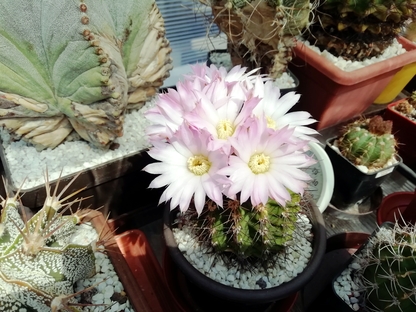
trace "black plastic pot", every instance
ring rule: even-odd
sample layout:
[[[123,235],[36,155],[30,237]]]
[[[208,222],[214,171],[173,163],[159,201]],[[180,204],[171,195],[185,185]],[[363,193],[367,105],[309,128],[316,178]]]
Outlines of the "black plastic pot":
[[[326,232],[322,215],[316,206],[312,214],[312,227],[314,235],[313,250],[311,257],[307,266],[304,271],[290,281],[275,287],[254,290],[250,289],[242,289],[224,285],[206,276],[199,271],[191,264],[187,260],[178,248],[172,232],[172,223],[176,215],[176,211],[170,212],[167,206],[164,215],[164,236],[168,252],[173,264],[182,272],[194,293],[192,296],[197,297],[199,291],[199,296],[205,300],[204,306],[210,304],[208,311],[212,311],[217,307],[229,306],[238,311],[276,311],[269,308],[275,302],[294,295],[312,278],[319,267],[321,261],[325,253],[326,243]]]
[[[372,173],[365,173],[359,169],[345,157],[336,150],[331,147],[336,138],[332,138],[326,141],[325,149],[331,161],[333,167],[335,180],[334,189],[334,193],[331,202],[334,205],[339,208],[345,208],[352,204],[362,201],[373,195],[373,194],[377,189],[388,177],[394,170],[402,160],[400,156],[396,155],[398,162],[388,167]]]

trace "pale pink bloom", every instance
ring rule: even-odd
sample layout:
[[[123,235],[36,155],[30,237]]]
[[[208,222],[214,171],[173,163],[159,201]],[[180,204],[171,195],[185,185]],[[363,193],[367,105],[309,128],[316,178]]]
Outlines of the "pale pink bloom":
[[[280,94],[280,89],[275,85],[273,81],[268,81],[264,83],[259,79],[255,83],[254,95],[260,97],[261,100],[254,110],[254,114],[259,117],[263,115],[267,118],[269,128],[280,129],[285,127],[294,128],[293,138],[300,138],[303,140],[317,141],[317,139],[311,136],[319,134],[316,130],[306,126],[316,122],[308,112],[302,111],[289,112],[290,109],[294,107],[299,100],[301,95],[294,92],[289,92],[282,96]]]
[[[229,166],[221,169],[218,173],[229,177],[232,182],[227,195],[232,198],[240,194],[240,200],[243,202],[249,200],[253,205],[264,204],[271,198],[284,206],[287,201],[291,199],[288,189],[296,193],[302,194],[307,186],[306,181],[310,180],[310,176],[301,169],[314,163],[315,161],[303,152],[306,145],[307,141],[293,143],[291,139],[293,135],[294,129],[285,128],[273,131],[267,129],[266,120],[262,118],[254,118],[247,121],[244,129],[240,131],[238,136],[231,138],[232,145],[234,153],[230,157]]]
[[[228,181],[225,177],[219,176],[217,174],[218,169],[227,166],[228,156],[217,151],[208,151],[207,147],[210,135],[205,131],[198,131],[182,125],[168,144],[168,142],[157,142],[152,149],[148,152],[151,157],[159,161],[147,165],[143,170],[149,173],[159,175],[149,185],[150,188],[159,188],[167,186],[160,198],[159,204],[170,201],[170,206],[171,210],[178,206],[181,211],[186,211],[189,207],[192,198],[194,201],[196,209],[199,214],[202,212],[207,197],[214,201],[219,206],[223,206],[223,198],[222,189]]]

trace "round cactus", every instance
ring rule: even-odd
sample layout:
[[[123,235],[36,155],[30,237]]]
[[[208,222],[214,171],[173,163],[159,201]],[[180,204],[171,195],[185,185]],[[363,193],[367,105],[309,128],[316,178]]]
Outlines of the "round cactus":
[[[382,168],[393,158],[396,153],[396,147],[397,143],[392,132],[392,121],[384,121],[382,117],[378,115],[367,119],[354,121],[346,126],[342,134],[337,141],[339,149],[342,155],[348,159],[356,165],[360,165],[368,167],[369,169],[378,168]]]
[[[266,254],[275,253],[282,250],[292,239],[299,213],[302,209],[301,197],[299,194],[291,193],[291,201],[288,201],[285,207],[270,199],[266,205],[260,205],[250,208],[243,204],[242,206],[238,200],[228,200],[224,208],[218,207],[213,201],[208,201],[207,206],[197,220],[200,240],[206,246],[211,247],[218,252],[230,252],[236,255],[239,259],[256,258],[263,258]],[[196,211],[189,209],[183,217],[190,218],[192,214],[196,214]]]
[[[372,247],[368,249],[366,256],[367,262],[362,271],[362,282],[366,290],[366,304],[371,311],[399,312],[416,311],[416,286],[415,282],[416,278],[416,234],[414,226],[401,226],[396,223],[393,229],[393,234],[385,237],[379,237],[375,236],[371,242]]]
[[[80,245],[71,239],[83,217],[81,210],[68,215],[63,215],[63,211],[73,202],[65,204],[61,203],[68,198],[60,199],[61,195],[71,183],[70,182],[60,195],[51,194],[47,183],[47,197],[43,207],[34,215],[30,218],[25,214],[18,195],[12,195],[9,191],[6,198],[2,198],[2,210],[0,222],[0,305],[4,311],[12,311],[22,309],[26,311],[76,311],[77,302],[75,298],[74,286],[77,281],[91,277],[95,274],[95,261],[96,241]],[[77,194],[82,189],[70,195]]]

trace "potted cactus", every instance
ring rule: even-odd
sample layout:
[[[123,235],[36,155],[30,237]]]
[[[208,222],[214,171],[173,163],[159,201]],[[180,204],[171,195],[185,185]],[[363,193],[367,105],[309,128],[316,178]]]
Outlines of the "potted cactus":
[[[148,154],[157,161],[143,168],[147,172],[158,175],[150,184],[150,188],[165,188],[159,203],[167,202],[164,220],[164,234],[169,254],[190,283],[192,290],[199,289],[203,302],[200,306],[214,308],[223,299],[240,311],[252,311],[294,294],[312,277],[323,255],[326,238],[322,215],[307,192],[309,176],[304,169],[313,164],[314,160],[307,154],[309,142],[316,140],[313,135],[317,132],[306,126],[314,122],[308,113],[286,113],[298,101],[298,96],[292,91],[281,97],[276,86],[268,79],[238,66],[234,67],[228,72],[223,68],[209,67],[198,64],[175,89],[159,96],[156,106],[145,114],[152,123],[147,132],[153,145]],[[289,258],[293,259],[290,264],[285,262]]]
[[[66,0],[58,1],[19,0],[15,1],[3,1],[0,6],[0,108],[1,142],[0,151],[2,163],[9,181],[17,189],[27,174],[28,169],[40,168],[26,180],[23,201],[30,208],[39,208],[44,198],[43,173],[47,167],[52,181],[56,180],[63,168],[63,177],[69,178],[82,171],[81,186],[95,187],[118,178],[122,178],[134,168],[131,163],[140,162],[140,154],[149,146],[140,135],[144,130],[137,118],[143,105],[154,97],[172,67],[171,49],[165,35],[164,21],[154,0],[130,0],[112,1],[82,0],[78,1]],[[108,191],[103,201],[109,203]],[[26,155],[19,160],[18,155]]]
[[[384,118],[393,122],[393,131],[400,144],[398,146],[398,153],[403,159],[403,163],[410,167],[414,171],[416,171],[416,149],[413,136],[416,130],[416,91],[412,91],[414,92],[408,97],[389,104],[384,114]]]
[[[333,286],[334,292],[350,311],[414,311],[416,307],[414,276],[415,267],[414,242],[416,238],[416,230],[414,224],[401,225],[396,222],[385,222],[371,235],[367,241],[354,255],[346,268],[334,279]]]
[[[8,311],[88,311],[120,310],[153,311],[152,303],[143,294],[143,286],[148,295],[153,290],[140,281],[136,281],[117,245],[123,238],[116,238],[107,224],[103,214],[95,210],[79,208],[82,199],[70,199],[83,189],[66,196],[62,196],[74,180],[64,186],[62,190],[58,190],[59,182],[55,190],[51,190],[46,178],[46,189],[48,195],[42,208],[35,213],[21,204],[20,195],[8,190],[5,198],[1,197],[0,238],[0,306]],[[79,209],[72,210],[74,204]],[[134,253],[133,249],[129,252]]]
[[[292,58],[292,51],[296,44],[296,36],[303,32],[309,23],[309,18],[311,11],[311,5],[309,1],[302,1],[252,0],[198,0],[203,4],[211,7],[213,15],[212,20],[227,37],[228,41],[228,49],[233,65],[241,65],[251,69],[260,68],[262,73],[273,79],[277,78],[287,71],[288,65]]]
[[[325,148],[331,161],[334,170],[335,182],[334,191],[332,202],[336,206],[345,208],[362,200],[370,196],[395,168],[401,162],[401,158],[397,153],[397,142],[392,132],[392,122],[387,120],[383,120],[383,116],[376,115],[368,118],[360,118],[346,124],[337,137],[328,139]]]
[[[314,10],[314,21],[303,36],[322,51],[322,56],[300,41],[294,51],[296,57],[289,68],[298,78],[300,82],[298,91],[305,96],[301,99],[297,109],[310,111],[314,118],[320,120],[316,129],[322,129],[348,120],[361,114],[377,99],[399,71],[407,77],[398,77],[402,85],[391,89],[397,93],[389,95],[384,94],[383,98],[393,100],[400,92],[416,72],[415,60],[416,56],[416,44],[399,35],[407,20],[416,18],[416,10],[412,1],[390,0],[375,4],[371,1],[349,1],[331,0],[321,2]],[[323,54],[342,58],[350,62],[363,61],[365,67],[350,71],[342,70],[336,66],[329,60]],[[388,56],[381,58],[380,54],[392,48],[391,44],[397,40],[407,52],[398,55],[391,52]],[[309,103],[310,97],[315,99],[314,106]],[[375,63],[370,60],[378,58],[379,62]],[[406,70],[400,71],[411,64]],[[350,63],[346,68],[352,68]]]

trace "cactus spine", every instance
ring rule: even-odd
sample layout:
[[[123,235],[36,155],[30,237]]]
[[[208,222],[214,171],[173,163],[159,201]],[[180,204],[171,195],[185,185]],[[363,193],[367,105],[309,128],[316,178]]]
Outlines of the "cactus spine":
[[[238,200],[228,200],[227,205],[223,209],[219,207],[213,202],[209,201],[207,205],[208,206],[198,218],[198,235],[205,246],[213,247],[216,252],[226,252],[234,254],[240,259],[246,259],[250,258],[257,259],[262,258],[267,254],[272,254],[282,250],[291,239],[295,229],[295,225],[298,215],[301,210],[301,196],[298,194],[291,193],[291,201],[287,202],[285,208],[273,200],[269,200],[266,205],[260,205],[249,208],[247,204],[241,205]],[[195,214],[194,209],[190,214]]]
[[[71,183],[70,182],[58,196],[55,192],[51,195],[49,184],[46,183],[47,197],[43,207],[28,221],[22,209],[18,194],[13,196],[9,191],[6,198],[2,198],[2,210],[0,222],[0,306],[7,311],[19,310],[23,308],[29,311],[77,311],[74,290],[74,284],[79,280],[91,277],[95,274],[95,242],[83,245],[72,242],[71,237],[83,217],[80,210],[69,215],[63,215],[63,211],[68,209],[70,205],[78,200],[63,204],[65,200],[81,191],[82,189],[63,199],[59,198]]]
[[[372,247],[368,249],[366,255],[367,263],[362,269],[362,282],[366,290],[366,305],[373,311],[399,312],[416,311],[416,234],[414,226],[400,226],[397,222],[392,229],[393,233],[382,237],[375,236],[371,242]]]
[[[381,116],[374,116],[374,117],[362,120],[358,120],[351,123],[346,126],[342,134],[338,140],[338,146],[341,154],[356,165],[360,165],[368,167],[370,169],[382,168],[393,158],[396,153],[396,141],[392,132],[392,121],[384,121]]]

